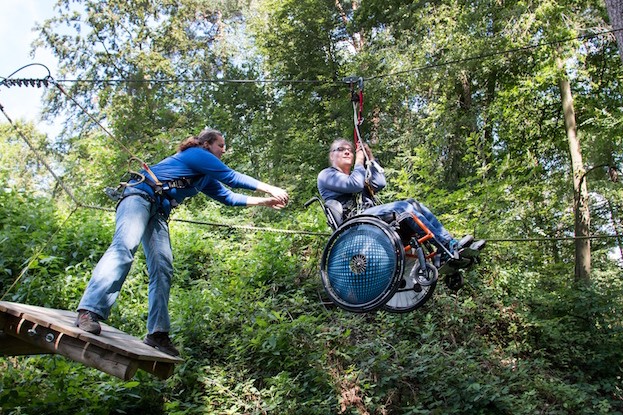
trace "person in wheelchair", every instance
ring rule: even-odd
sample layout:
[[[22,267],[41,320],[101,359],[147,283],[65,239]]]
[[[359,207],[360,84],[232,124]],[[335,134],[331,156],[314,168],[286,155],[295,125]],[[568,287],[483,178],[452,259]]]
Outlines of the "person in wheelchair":
[[[317,179],[317,186],[321,197],[337,225],[353,216],[361,214],[376,216],[389,223],[397,217],[403,218],[400,225],[405,224],[410,229],[404,229],[401,225],[400,236],[407,241],[414,235],[423,233],[421,229],[411,215],[415,215],[434,235],[433,242],[441,253],[441,265],[447,264],[439,272],[451,273],[472,264],[474,259],[485,244],[484,240],[475,241],[471,235],[467,235],[460,240],[455,239],[426,206],[413,199],[402,200],[384,204],[376,204],[374,195],[386,186],[386,182],[383,168],[377,162],[368,146],[360,147],[355,151],[351,142],[344,139],[338,139],[331,144],[329,152],[329,161],[331,165],[320,172]],[[364,166],[367,158],[368,167]]]

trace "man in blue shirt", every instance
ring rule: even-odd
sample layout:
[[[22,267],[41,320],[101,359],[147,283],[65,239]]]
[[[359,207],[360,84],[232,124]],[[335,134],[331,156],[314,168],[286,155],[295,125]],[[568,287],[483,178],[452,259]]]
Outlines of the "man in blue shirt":
[[[116,227],[112,243],[96,266],[78,307],[77,326],[90,333],[99,334],[101,330],[99,320],[106,320],[132,265],[134,255],[141,242],[143,246],[149,275],[147,334],[144,343],[175,356],[180,354],[169,338],[170,323],[168,304],[173,268],[173,261],[168,224],[168,218],[172,208],[187,198],[202,193],[226,205],[233,206],[266,206],[277,209],[284,207],[290,198],[285,190],[265,183],[230,168],[219,160],[225,152],[225,140],[219,131],[207,129],[197,135],[186,139],[180,143],[177,153],[163,160],[150,169],[160,183],[155,183],[147,171],[140,172],[144,179],[136,177],[128,182],[124,189],[116,211]],[[267,197],[248,196],[234,192],[227,187],[261,191],[271,196]]]

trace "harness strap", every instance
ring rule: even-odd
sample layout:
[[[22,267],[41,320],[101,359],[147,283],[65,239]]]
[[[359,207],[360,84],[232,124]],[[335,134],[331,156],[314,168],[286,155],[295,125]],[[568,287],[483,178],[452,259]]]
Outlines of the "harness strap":
[[[182,189],[192,187],[192,180],[186,177],[162,182],[159,181],[156,183],[150,179],[139,173],[133,172],[130,175],[130,180],[135,180],[139,183],[143,182],[149,186],[153,190],[155,198],[155,202],[161,203],[164,197],[170,204],[171,208],[176,208],[179,204],[176,199],[166,192],[169,190],[174,189]],[[132,185],[126,183],[125,186]],[[123,182],[120,186],[124,186]]]
[[[131,173],[130,178],[132,180],[143,181],[147,184],[154,190],[155,194],[161,195],[165,191],[172,189],[181,189],[188,188],[192,186],[192,179],[184,177],[177,179],[161,182],[155,182],[150,179],[148,179],[142,175],[137,173]]]
[[[167,181],[162,183],[163,189],[164,190],[175,189],[173,188],[182,189],[190,187],[191,187],[191,180],[187,178],[182,178],[169,181]]]

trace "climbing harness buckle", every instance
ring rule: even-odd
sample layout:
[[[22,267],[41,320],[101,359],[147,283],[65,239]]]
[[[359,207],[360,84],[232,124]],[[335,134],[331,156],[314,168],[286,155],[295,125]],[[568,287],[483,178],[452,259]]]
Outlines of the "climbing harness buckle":
[[[120,190],[122,186],[121,185],[116,188],[108,187],[104,188],[104,192],[112,201],[117,202],[122,198],[122,191]]]

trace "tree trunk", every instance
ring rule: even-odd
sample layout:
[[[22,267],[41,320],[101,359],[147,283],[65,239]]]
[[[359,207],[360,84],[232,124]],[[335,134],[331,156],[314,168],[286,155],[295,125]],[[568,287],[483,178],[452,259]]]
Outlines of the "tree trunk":
[[[457,73],[456,89],[452,92],[456,94],[453,98],[458,104],[455,115],[453,120],[452,133],[448,140],[447,149],[446,160],[444,164],[445,172],[445,179],[448,189],[453,189],[457,188],[460,178],[465,175],[467,167],[463,161],[464,156],[466,152],[466,145],[467,137],[477,131],[477,125],[474,117],[472,113],[473,109],[472,91],[470,74],[464,70]]]
[[[574,227],[576,240],[575,241],[575,279],[579,282],[586,282],[590,279],[591,263],[591,252],[590,239],[588,239],[590,228],[590,213],[588,205],[588,195],[580,143],[576,133],[576,122],[570,85],[568,78],[564,69],[564,63],[561,58],[557,59],[561,75],[559,85],[562,102],[565,126],[571,156],[574,191],[574,214],[575,220]]]
[[[617,222],[615,213],[614,208],[612,204],[608,198],[607,200],[610,216],[612,224],[612,225],[614,229],[619,250],[619,254],[621,259],[623,259],[623,245],[621,241],[621,235],[619,232],[619,226]]]
[[[623,0],[605,0],[605,2],[611,24],[614,31],[615,39],[616,37],[620,57],[623,63]]]
[[[488,78],[485,99],[485,108],[483,109],[484,121],[484,132],[479,153],[483,169],[492,162],[492,157],[491,150],[494,146],[494,137],[493,126],[491,122],[489,122],[489,113],[491,110],[491,105],[495,98],[497,82],[497,71],[492,71]]]
[[[350,39],[351,44],[356,52],[361,52],[363,48],[364,42],[364,37],[363,30],[355,33],[350,34],[351,38]],[[340,0],[335,0],[335,5],[345,27],[349,26],[351,19],[341,4]],[[352,1],[352,10],[354,14],[359,7],[359,1]]]

